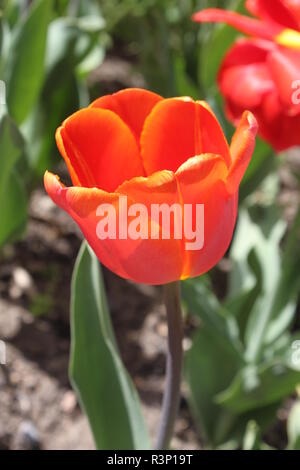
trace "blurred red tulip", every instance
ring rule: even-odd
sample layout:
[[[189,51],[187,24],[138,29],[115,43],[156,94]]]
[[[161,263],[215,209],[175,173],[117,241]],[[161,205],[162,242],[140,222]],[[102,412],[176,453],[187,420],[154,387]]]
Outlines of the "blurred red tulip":
[[[226,109],[229,119],[237,123],[245,109],[251,110],[255,115],[259,123],[260,135],[278,151],[284,150],[300,144],[300,0],[246,0],[246,8],[259,19],[244,16],[230,11],[214,9],[209,9],[198,12],[192,18],[197,22],[224,22],[247,34],[255,37],[251,39],[241,39],[237,41],[226,55],[221,67],[218,78],[220,89],[225,99]]]
[[[229,147],[218,121],[206,103],[186,98],[164,99],[153,93],[138,89],[129,89],[96,100],[90,107],[79,111],[67,119],[57,131],[56,138],[59,149],[68,167],[74,186],[70,188],[65,187],[56,176],[48,172],[45,175],[45,188],[55,203],[68,212],[81,229],[85,237],[102,263],[121,277],[150,284],[162,284],[199,275],[213,267],[225,253],[231,240],[236,219],[239,184],[248,165],[254,148],[257,123],[252,114],[246,111]],[[184,241],[171,235],[168,239],[132,239],[126,236],[99,240],[97,233],[98,218],[96,209],[103,203],[112,204],[120,216],[120,196],[127,196],[129,208],[138,202],[148,208],[153,204],[188,204],[194,207],[198,204],[204,204],[204,245],[201,250],[187,251]]]

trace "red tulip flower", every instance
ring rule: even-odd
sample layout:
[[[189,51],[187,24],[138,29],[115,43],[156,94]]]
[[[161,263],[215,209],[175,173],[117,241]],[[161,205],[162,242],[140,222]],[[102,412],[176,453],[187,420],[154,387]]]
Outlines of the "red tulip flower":
[[[69,214],[79,226],[88,242],[102,263],[120,276],[138,282],[153,284],[162,284],[199,275],[213,267],[225,253],[231,240],[236,220],[239,184],[248,165],[254,148],[257,123],[252,114],[246,111],[229,147],[217,119],[206,103],[186,98],[165,99],[153,93],[138,89],[129,89],[99,99],[66,119],[56,134],[57,145],[67,165],[74,187],[64,187],[58,177],[46,171],[45,187],[52,200]],[[204,243],[200,250],[187,250],[187,239],[177,239],[172,232],[169,238],[159,237],[128,237],[126,231],[138,204],[150,211],[151,204],[171,206],[176,203],[181,206],[188,205],[193,208],[198,204],[204,204]],[[98,238],[99,208],[104,206],[114,208],[118,216],[115,237]],[[120,202],[125,196],[128,205],[127,220],[121,214],[123,209]],[[176,228],[180,221],[174,219],[171,227]],[[160,236],[163,228],[158,223],[157,230]]]
[[[192,17],[195,22],[224,22],[251,36],[251,40],[244,38],[237,41],[227,54],[219,72],[218,81],[221,92],[225,99],[226,109],[229,119],[236,123],[240,118],[245,108],[253,112],[259,123],[260,135],[274,147],[278,152],[300,144],[300,0],[246,0],[247,10],[259,19],[248,17],[230,11],[215,9],[209,9],[198,12]]]

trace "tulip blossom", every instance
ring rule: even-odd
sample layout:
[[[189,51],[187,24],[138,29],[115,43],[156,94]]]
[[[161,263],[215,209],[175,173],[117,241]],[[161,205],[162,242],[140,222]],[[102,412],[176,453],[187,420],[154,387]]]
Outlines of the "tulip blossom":
[[[247,17],[230,11],[215,9],[209,9],[198,12],[192,18],[197,22],[224,22],[251,36],[249,39],[244,38],[237,40],[225,57],[218,75],[218,81],[221,92],[225,99],[226,111],[230,120],[237,124],[245,108],[251,110],[258,120],[261,137],[272,145],[278,152],[300,144],[300,0],[246,0],[246,6],[249,12],[258,18]]]
[[[56,176],[49,172],[45,173],[45,187],[52,200],[69,214],[79,226],[88,242],[102,263],[123,278],[154,285],[168,283],[205,273],[219,261],[229,246],[236,221],[239,185],[253,153],[257,128],[256,120],[250,112],[244,112],[238,128],[229,146],[216,117],[206,103],[186,98],[164,99],[156,94],[140,89],[128,89],[99,99],[66,119],[56,134],[57,145],[66,163],[73,183],[73,187],[65,187]],[[185,206],[193,209],[202,204],[204,211],[203,242],[200,249],[188,249],[191,238],[184,233],[182,237],[176,236],[176,229],[183,226],[182,219]],[[136,217],[138,212],[139,225],[149,228],[153,205],[162,208],[182,207],[179,218],[173,217],[169,236],[161,236],[164,226],[159,218],[155,221],[156,237],[145,233],[140,236],[128,236],[127,230],[133,223],[137,234]],[[118,214],[112,225],[115,229],[112,237],[99,234],[105,210],[111,214]],[[128,219],[124,221],[124,207],[120,206],[126,198],[126,212]]]

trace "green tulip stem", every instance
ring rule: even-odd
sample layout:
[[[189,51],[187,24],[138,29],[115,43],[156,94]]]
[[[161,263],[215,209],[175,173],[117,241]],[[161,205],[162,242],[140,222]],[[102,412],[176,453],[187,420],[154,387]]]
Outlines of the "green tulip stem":
[[[183,354],[182,342],[183,338],[183,323],[181,307],[181,300],[180,281],[164,285],[164,293],[168,327],[168,345],[166,369],[166,384],[162,406],[162,411],[156,447],[157,450],[168,449],[174,429],[177,414],[179,406],[180,394],[180,387],[182,370]]]

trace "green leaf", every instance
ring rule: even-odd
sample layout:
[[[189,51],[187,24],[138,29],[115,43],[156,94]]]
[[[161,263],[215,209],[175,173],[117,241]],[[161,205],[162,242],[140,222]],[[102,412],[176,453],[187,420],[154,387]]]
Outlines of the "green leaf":
[[[9,51],[9,47],[11,38],[11,31],[7,23],[4,19],[3,16],[1,19],[0,17],[1,38],[0,60],[0,79],[4,80],[4,74],[5,66]]]
[[[183,302],[189,311],[201,319],[207,328],[217,337],[224,347],[228,348],[234,352],[238,352],[240,349],[240,345],[238,341],[238,333],[235,320],[227,309],[220,304],[217,298],[212,291],[213,290],[204,284],[202,277],[200,277],[182,282],[182,294]]]
[[[79,397],[82,406],[87,414],[93,433],[97,449],[148,449],[150,445],[148,436],[142,416],[136,390],[123,365],[117,348],[108,311],[99,262],[88,245],[84,243],[80,251],[73,274],[71,307],[72,323],[72,346],[70,366],[70,372],[72,383]]]
[[[1,170],[0,175],[0,212],[1,216],[0,233],[0,247],[20,232],[26,222],[27,214],[27,206],[25,190],[20,178],[16,171],[16,164],[22,154],[24,145],[23,140],[18,130],[11,119],[6,114],[1,118],[0,125],[0,166]]]
[[[22,123],[26,118],[37,99],[40,91],[43,79],[45,56],[47,32],[48,25],[51,18],[52,4],[52,0],[36,0],[32,5],[28,14],[20,23],[18,26],[10,48],[4,76],[7,84],[7,100],[9,112],[18,124]]]
[[[243,450],[276,450],[271,447],[263,442],[262,439],[262,430],[258,424],[255,420],[252,420],[248,422],[243,440]]]
[[[192,346],[186,357],[186,376],[190,391],[190,405],[196,420],[196,423],[205,434],[206,438],[211,445],[218,446],[225,443],[234,448],[239,448],[247,423],[251,420],[255,420],[264,431],[274,418],[278,406],[278,402],[237,415],[216,402],[216,394],[220,393],[229,387],[234,378],[244,366],[243,351],[236,337],[236,328],[228,309],[221,305],[210,289],[206,285],[201,278],[188,280],[182,283],[183,298],[185,306],[203,321],[193,340]],[[286,356],[286,342],[284,352]]]
[[[21,179],[17,173],[13,171],[2,188],[6,196],[0,198],[0,212],[1,216],[0,233],[0,248],[5,243],[13,241],[21,235],[24,229],[27,219],[27,196],[23,185]]]
[[[212,291],[211,286],[208,286],[201,276],[200,278],[189,279],[181,283],[182,287],[182,294],[183,302],[190,312],[198,316],[209,327],[216,331],[218,331],[223,335],[225,329],[224,320],[218,313],[221,307],[221,306],[217,298]]]
[[[278,293],[282,291],[283,274],[280,247],[280,243],[285,229],[285,223],[278,218],[278,214],[274,207],[261,209],[261,214],[258,209],[256,214],[251,211],[240,211],[238,225],[231,253],[233,265],[230,277],[228,298],[225,306],[238,317],[241,338],[246,344],[246,357],[248,361],[255,362],[262,353],[265,343],[274,340],[287,329],[293,317],[295,306],[294,299],[290,297],[291,291],[287,288],[282,294],[286,303],[281,302]]]
[[[197,99],[199,95],[199,88],[195,85],[187,74],[186,69],[186,64],[184,58],[179,54],[174,57],[174,71],[176,91],[178,96],[189,96],[195,99]]]
[[[269,364],[263,364],[257,367],[249,365],[240,371],[228,389],[218,395],[217,399],[217,403],[225,407],[235,413],[239,414],[275,403],[292,393],[300,382],[300,371],[290,366],[283,362],[275,361]]]
[[[64,73],[62,68],[56,69],[57,73],[53,80],[48,80],[44,89],[40,100],[37,107],[34,109],[26,123],[26,130],[23,126],[23,130],[27,141],[32,142],[28,149],[28,156],[29,164],[37,180],[41,178],[47,168],[52,168],[57,163],[59,156],[54,137],[58,124],[62,122],[65,117],[73,113],[79,108],[78,85],[74,74]]]
[[[264,347],[269,344],[273,344],[275,340],[285,333],[292,322],[295,314],[300,281],[298,274],[298,270],[300,259],[299,237],[300,215],[296,217],[292,228],[281,253],[280,246],[285,222],[281,222],[282,226],[280,230],[280,220],[276,220],[276,213],[274,213],[274,223],[270,217],[269,226],[273,228],[265,233],[265,241],[269,247],[268,250],[263,248],[263,244],[261,244],[260,257],[265,268],[263,268],[264,286],[261,301],[258,303],[251,316],[248,329],[248,358],[258,358]],[[263,230],[264,223],[267,221],[267,214],[263,212],[262,214],[263,220],[259,222]]]
[[[1,167],[0,176],[0,195],[3,191],[3,187],[11,172],[14,166],[21,155],[23,148],[23,140],[21,135],[19,131],[9,116],[5,115],[1,118],[0,125],[0,169]]]
[[[79,63],[95,48],[100,46],[103,41],[99,40],[99,36],[105,25],[104,20],[100,17],[83,17],[79,18],[61,17],[51,22],[49,27],[46,54],[46,69],[48,73],[58,66],[61,62],[66,61],[71,70],[66,70],[69,74],[75,65]]]
[[[37,179],[41,178],[47,168],[53,168],[57,161],[59,156],[55,142],[54,136],[57,126],[68,116],[82,106],[82,95],[87,93],[85,77],[88,71],[99,65],[104,58],[104,39],[100,34],[103,27],[103,21],[101,17],[97,17],[93,22],[90,17],[73,18],[67,17],[60,17],[51,22],[48,29],[45,75],[44,81],[39,100],[22,129],[31,145],[28,150],[30,165]]]
[[[261,432],[259,427],[255,421],[250,421],[247,426],[243,441],[243,450],[260,450],[261,440]]]
[[[271,148],[264,142],[257,137],[255,149],[250,163],[248,168],[243,178],[240,189],[239,195],[239,199],[240,203],[248,196],[254,193],[265,178],[267,176],[274,170],[275,171],[278,164],[278,158],[274,154]]]
[[[288,444],[289,442],[288,448],[294,450],[300,450],[300,401],[298,401],[292,408],[290,412],[287,425],[288,439]]]
[[[232,348],[237,351],[241,348],[238,339],[238,334],[236,322],[228,309],[221,304],[213,292],[212,288],[208,286],[203,276],[182,282],[182,294],[183,302],[188,311],[200,318],[211,331],[219,337],[219,341],[229,342]]]
[[[218,340],[218,335],[216,335],[207,327],[204,324],[197,332],[193,339],[193,343],[191,349],[186,353],[185,368],[185,374],[190,390],[190,405],[198,425],[204,433],[207,440],[214,445],[218,445],[224,441],[235,424],[235,419],[233,415],[214,401],[214,396],[218,393],[223,391],[228,386],[241,365],[240,357],[235,353],[231,347]]]
[[[300,259],[300,206],[296,215],[296,216],[287,236],[284,246],[282,256],[282,262],[280,282],[277,288],[276,297],[274,304],[275,313],[279,312],[287,306],[291,301],[296,303],[298,297],[300,285],[299,267]]]

